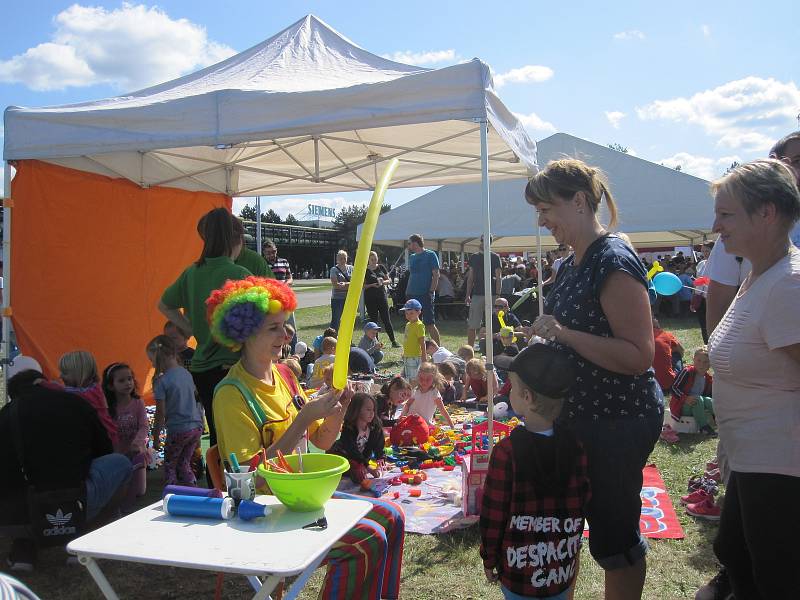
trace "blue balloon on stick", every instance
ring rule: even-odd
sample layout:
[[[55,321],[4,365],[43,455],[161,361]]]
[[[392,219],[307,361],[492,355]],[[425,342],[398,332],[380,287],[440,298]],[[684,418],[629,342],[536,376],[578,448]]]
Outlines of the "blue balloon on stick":
[[[669,272],[661,272],[654,276],[653,280],[653,285],[658,294],[665,296],[670,296],[679,292],[683,288],[683,283],[677,275]]]

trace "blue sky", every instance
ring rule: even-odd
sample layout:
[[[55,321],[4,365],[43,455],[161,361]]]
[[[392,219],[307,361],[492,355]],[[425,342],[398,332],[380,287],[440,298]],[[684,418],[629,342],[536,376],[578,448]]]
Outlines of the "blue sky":
[[[358,44],[375,53],[428,67],[442,66],[477,56],[492,66],[500,97],[521,117],[537,140],[560,130],[598,143],[620,142],[638,156],[708,178],[718,177],[733,160],[743,161],[764,155],[774,139],[798,128],[800,56],[795,44],[800,32],[800,3],[791,0],[755,2],[574,2],[568,3],[439,1],[365,2],[171,1],[150,4],[109,2],[75,3],[38,0],[14,5],[0,23],[0,104],[31,106],[57,105],[111,96],[177,77],[256,44],[311,12]],[[283,215],[319,198],[332,207],[367,200],[365,194],[340,194],[314,197],[263,199]],[[388,200],[395,205],[410,200],[426,190],[390,190]]]

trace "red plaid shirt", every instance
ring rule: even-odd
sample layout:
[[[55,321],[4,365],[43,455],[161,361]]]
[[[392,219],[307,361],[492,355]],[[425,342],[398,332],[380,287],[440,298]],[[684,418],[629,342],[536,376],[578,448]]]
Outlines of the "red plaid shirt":
[[[503,586],[517,594],[534,597],[545,597],[558,594],[569,588],[576,574],[584,524],[584,508],[590,497],[586,456],[583,449],[570,433],[557,428],[554,436],[549,438],[518,427],[510,436],[500,441],[493,450],[483,491],[480,521],[481,542],[480,553],[486,569],[496,569]]]

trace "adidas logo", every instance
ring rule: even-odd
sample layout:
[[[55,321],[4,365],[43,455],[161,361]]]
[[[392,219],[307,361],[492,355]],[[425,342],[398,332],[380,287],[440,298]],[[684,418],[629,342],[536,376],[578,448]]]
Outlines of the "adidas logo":
[[[72,518],[72,513],[68,513],[65,515],[59,507],[55,515],[46,514],[46,518],[48,522],[57,527],[62,526],[69,522]]]
[[[54,526],[53,528],[45,529],[41,530],[44,536],[55,536],[74,535],[77,531],[76,526],[66,527],[64,526],[71,521],[73,516],[71,512],[64,514],[62,510],[59,508],[54,515],[50,514],[46,514],[45,517],[48,522]]]

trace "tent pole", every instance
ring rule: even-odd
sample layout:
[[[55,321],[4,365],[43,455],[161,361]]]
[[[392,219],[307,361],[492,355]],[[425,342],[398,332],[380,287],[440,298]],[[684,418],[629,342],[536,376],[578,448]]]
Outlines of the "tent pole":
[[[483,246],[484,294],[485,303],[484,310],[486,338],[485,351],[487,374],[487,384],[488,450],[490,454],[493,447],[493,401],[495,389],[495,377],[493,343],[492,311],[493,307],[493,299],[491,255],[491,232],[489,186],[488,141],[488,124],[487,119],[480,120],[480,126],[482,203],[484,215]]]
[[[260,196],[256,196],[256,236],[255,234],[256,241],[256,252],[262,255],[262,238],[261,215],[261,201]]]
[[[2,374],[3,390],[7,391],[7,371],[5,367],[9,362],[11,354],[11,328],[10,317],[11,295],[11,222],[12,217],[11,204],[11,166],[8,161],[4,161],[3,220],[3,241],[2,246],[3,270],[2,274],[4,285],[2,290],[2,344],[0,344],[0,362],[3,366]]]

